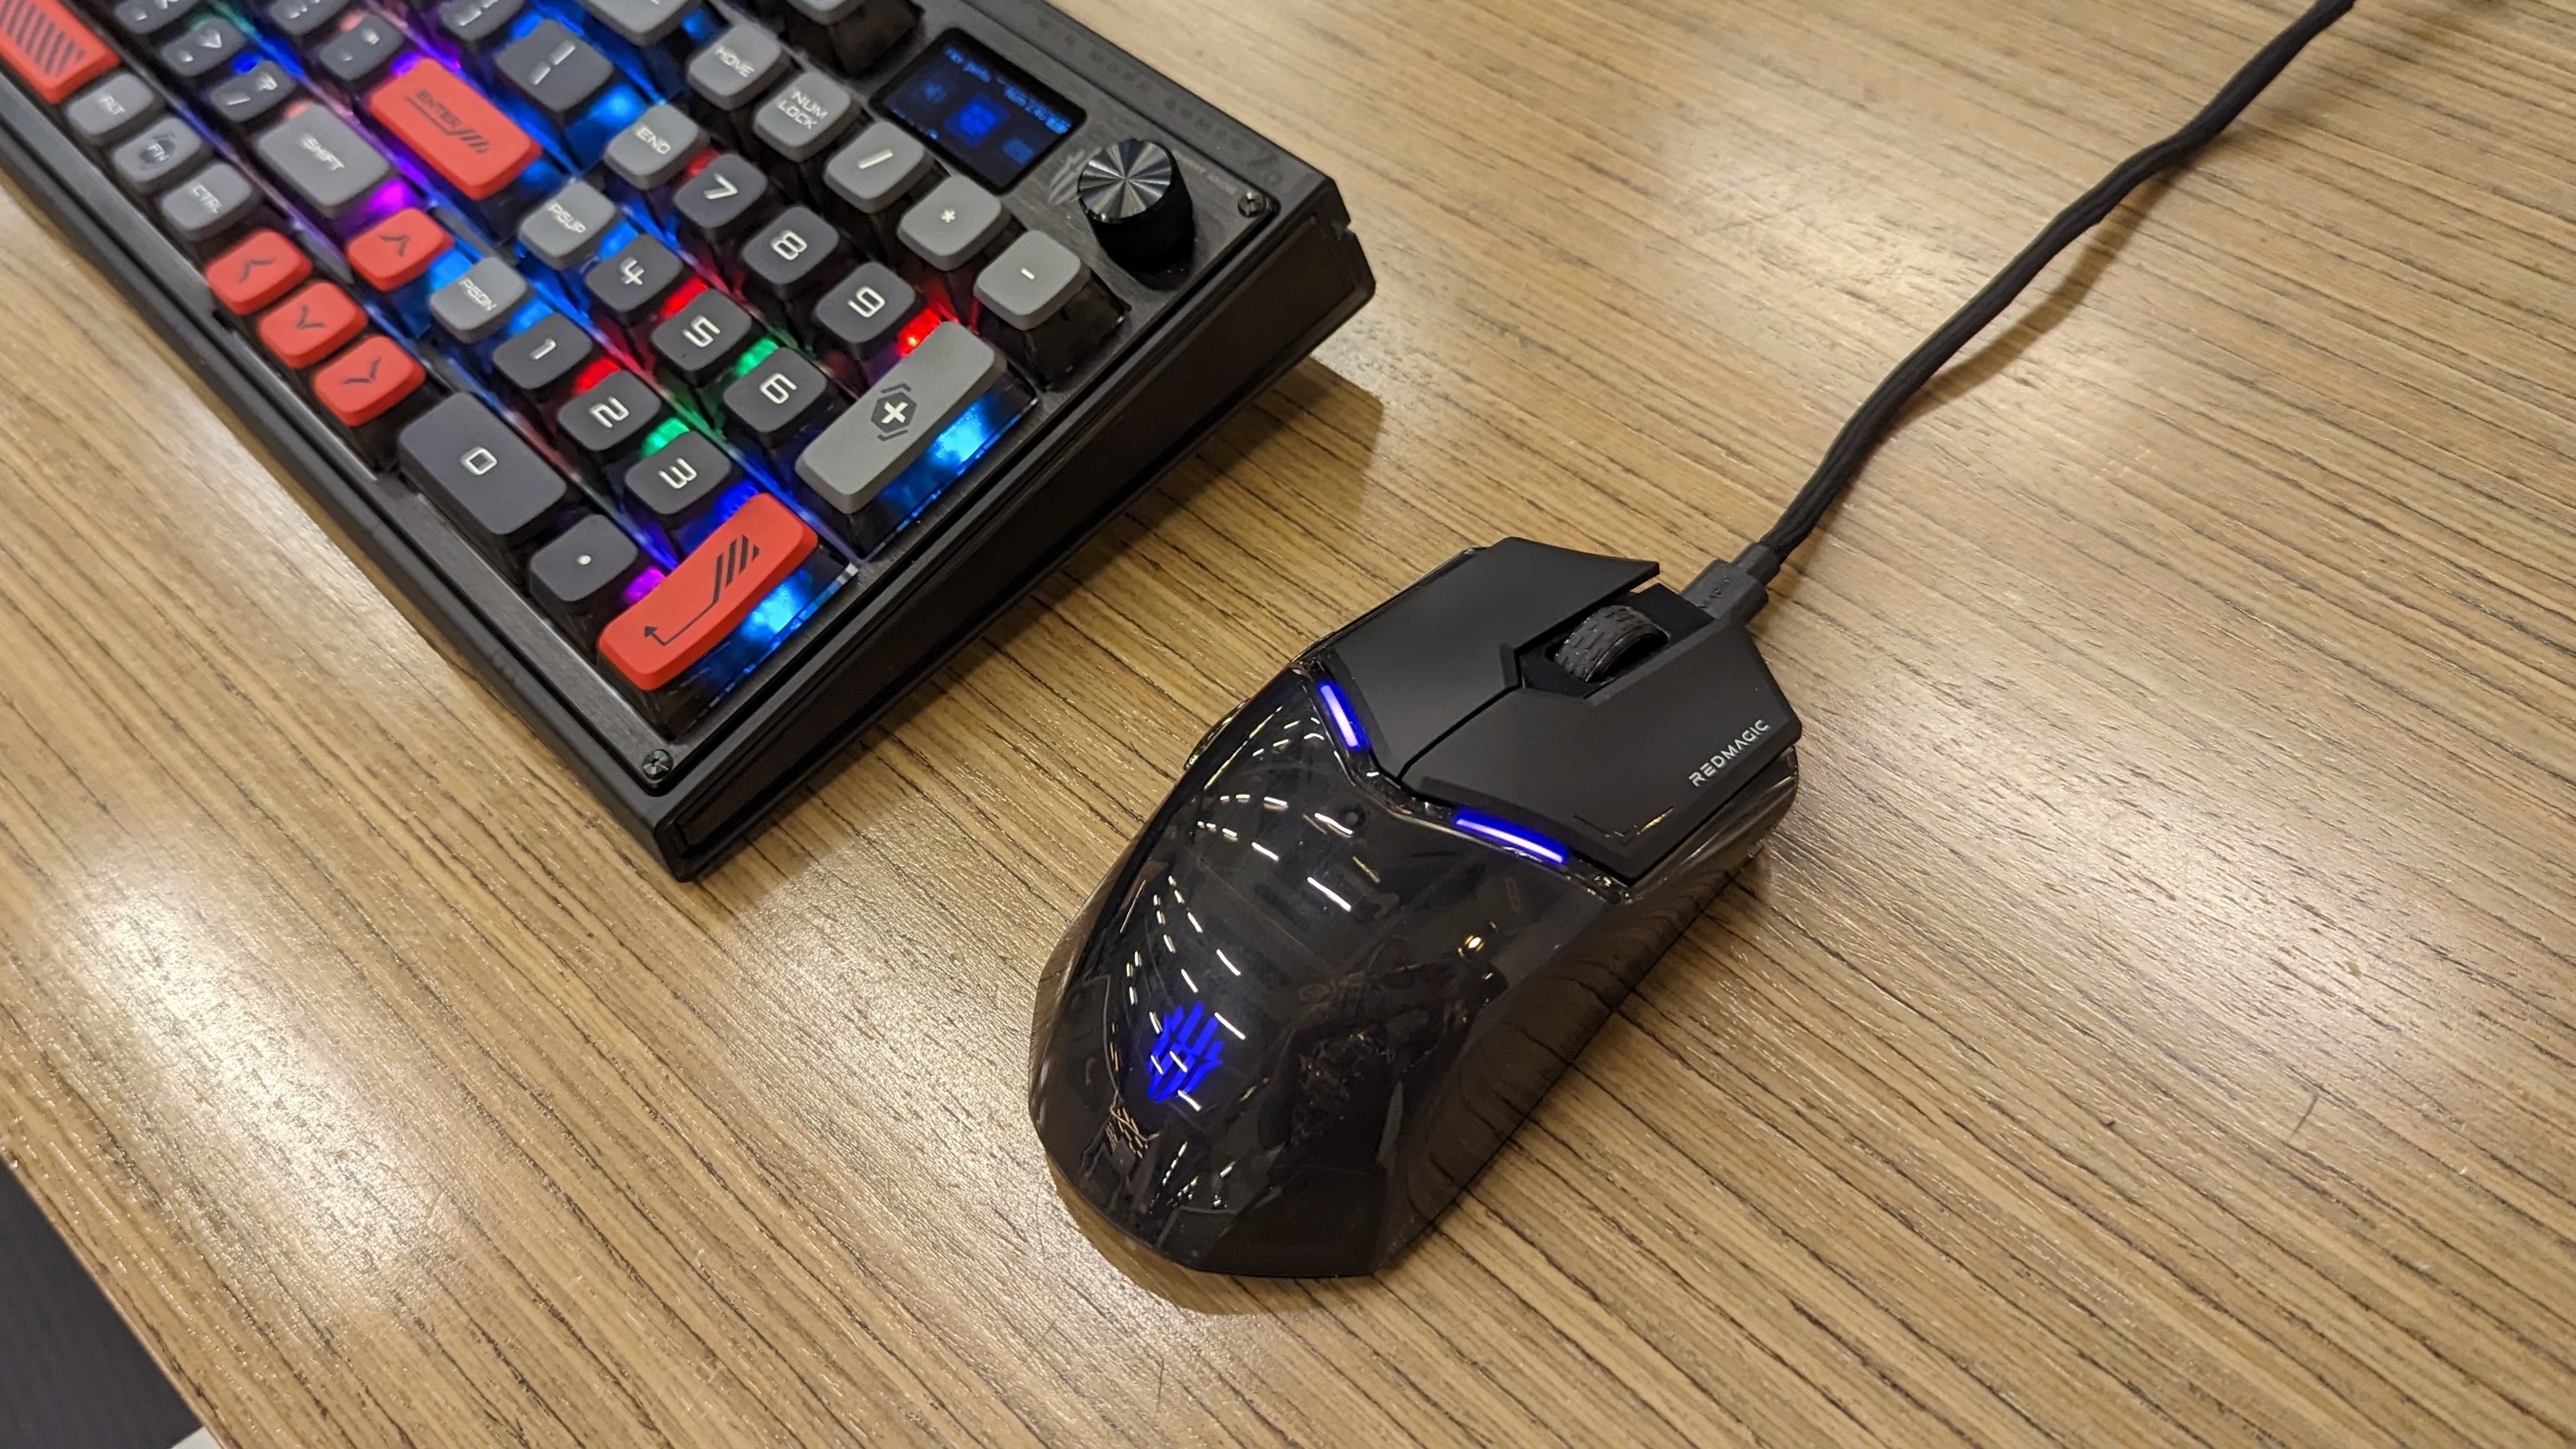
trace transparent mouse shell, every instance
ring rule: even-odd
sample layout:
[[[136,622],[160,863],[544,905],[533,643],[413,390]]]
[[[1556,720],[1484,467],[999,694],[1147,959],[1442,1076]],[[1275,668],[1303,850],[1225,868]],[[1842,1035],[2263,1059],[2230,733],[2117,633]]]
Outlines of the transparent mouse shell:
[[[1636,982],[1755,849],[1796,793],[1795,752],[1772,764],[1645,879],[1626,883],[1576,858],[1556,864],[1456,828],[1453,810],[1407,792],[1335,735],[1312,658],[1286,671],[1209,735],[1169,797],[1064,939],[1041,986],[1032,1062],[1032,1111],[1041,1139],[1069,1188],[1122,1232],[1184,1267],[1241,1275],[1318,1276],[1373,1272],[1419,1234],[1483,1166]]]

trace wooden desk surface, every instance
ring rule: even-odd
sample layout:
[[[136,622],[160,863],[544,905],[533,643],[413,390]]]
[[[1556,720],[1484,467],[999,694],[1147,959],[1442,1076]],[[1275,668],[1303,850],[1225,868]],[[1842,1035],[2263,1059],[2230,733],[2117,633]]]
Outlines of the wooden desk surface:
[[[1324,1285],[1196,1280],[1103,1256],[1051,1187],[1021,1097],[1032,980],[1056,935],[1209,719],[1305,642],[1464,545],[1508,531],[1692,564],[1763,527],[1876,376],[2106,164],[2189,113],[2294,8],[2285,0],[1606,0],[1602,3],[1074,0],[1076,14],[1340,178],[1383,278],[1378,302],[719,873],[696,887],[664,880],[549,756],[402,614],[98,279],[17,204],[0,210],[0,1115],[8,1157],[227,1443],[1384,1440],[2533,1442],[2576,1433],[2576,490],[2575,7],[2367,0],[2193,173],[2095,245],[2018,332],[1982,352],[1883,456],[1762,623],[1765,648],[1809,723],[1807,792],[1767,860],[1688,936],[1433,1236],[1379,1280]]]

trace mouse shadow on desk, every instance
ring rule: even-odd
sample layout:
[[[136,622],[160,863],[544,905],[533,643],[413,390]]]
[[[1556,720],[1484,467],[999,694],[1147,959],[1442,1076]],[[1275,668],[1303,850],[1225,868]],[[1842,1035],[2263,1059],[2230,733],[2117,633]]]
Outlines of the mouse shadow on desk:
[[[1446,1237],[1462,1206],[1515,1151],[1536,1124],[1564,1087],[1562,1079],[1553,1082],[1489,1157],[1460,1184],[1454,1197],[1386,1264],[1371,1273],[1332,1277],[1275,1277],[1213,1273],[1179,1266],[1120,1231],[1082,1197],[1049,1152],[1039,1151],[1062,1210],[1092,1249],[1135,1288],[1189,1312],[1213,1316],[1269,1315],[1316,1308],[1327,1294],[1343,1299],[1376,1291],[1404,1295],[1415,1271],[1445,1272],[1424,1254],[1435,1238]],[[1667,975],[1682,972],[1741,981],[1743,965],[1761,952],[1739,940],[1724,946],[1743,913],[1758,905],[1770,875],[1771,852],[1766,846],[1743,863],[1632,990],[1610,1009],[1614,1019],[1627,1013],[1633,1000]],[[1041,977],[1030,1028],[1034,1037],[1045,1032],[1058,977],[1053,961]],[[1477,1202],[1483,1216],[1509,1226],[1517,1205],[1506,1188]],[[1564,1067],[1564,1078],[1579,1075],[1589,1054],[1602,1049],[1606,1032],[1596,1032]],[[1705,950],[1689,950],[1694,939],[1707,943]],[[1469,1235],[1491,1230],[1476,1226]]]

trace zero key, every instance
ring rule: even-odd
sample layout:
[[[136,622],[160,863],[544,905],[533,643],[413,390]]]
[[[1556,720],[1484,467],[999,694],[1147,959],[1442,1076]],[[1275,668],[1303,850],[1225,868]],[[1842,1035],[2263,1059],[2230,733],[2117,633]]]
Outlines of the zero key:
[[[442,401],[401,431],[398,448],[403,475],[443,510],[480,549],[515,572],[516,561],[578,506],[572,485],[525,440],[479,399],[459,393]]]

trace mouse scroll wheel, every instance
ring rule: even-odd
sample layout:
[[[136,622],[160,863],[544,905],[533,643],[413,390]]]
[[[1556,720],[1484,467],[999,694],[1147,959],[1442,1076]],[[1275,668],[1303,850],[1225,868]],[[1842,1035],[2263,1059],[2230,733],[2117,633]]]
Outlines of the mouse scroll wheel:
[[[1591,614],[1560,644],[1553,656],[1558,664],[1586,684],[1599,684],[1624,668],[1642,660],[1668,641],[1667,633],[1640,611],[1625,605],[1611,605]]]

